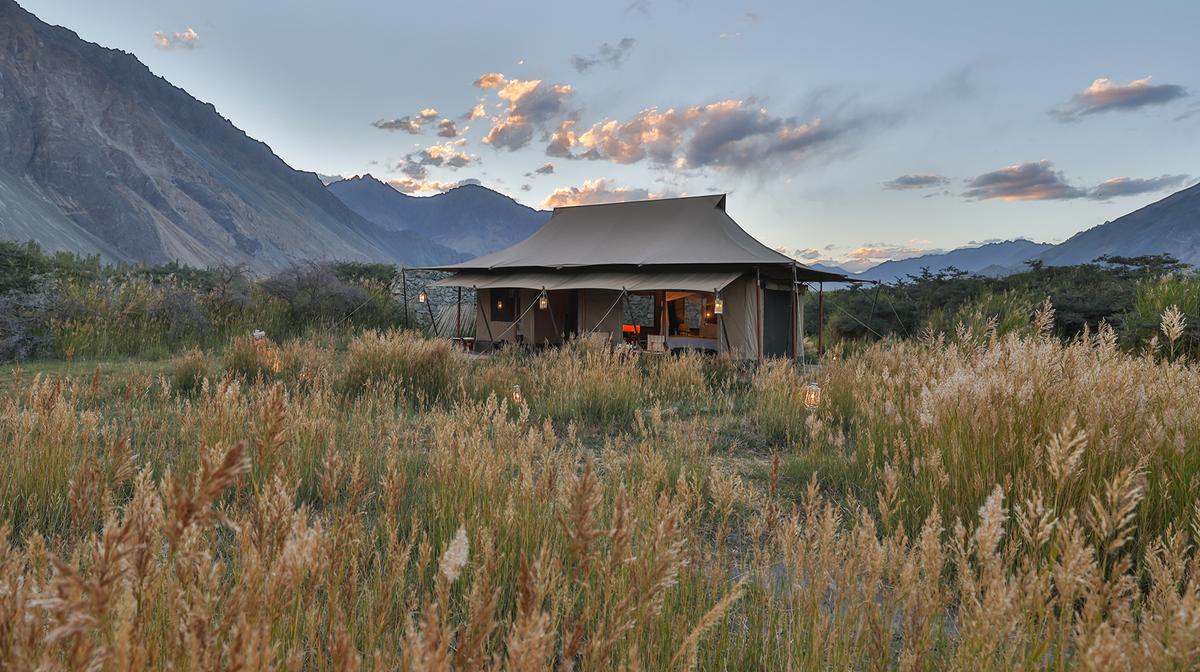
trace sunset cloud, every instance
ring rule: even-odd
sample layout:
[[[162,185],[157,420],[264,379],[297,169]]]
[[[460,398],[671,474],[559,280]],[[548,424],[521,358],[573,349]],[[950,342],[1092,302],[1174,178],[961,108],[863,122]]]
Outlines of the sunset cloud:
[[[890,190],[915,190],[941,187],[949,184],[950,180],[943,176],[932,174],[906,174],[883,183],[884,188]]]
[[[456,142],[448,142],[423,148],[410,154],[405,157],[406,162],[424,166],[445,167],[455,169],[467,166],[476,161],[478,157],[459,150],[464,141],[460,140]]]
[[[877,262],[910,258],[932,253],[939,253],[945,250],[929,248],[929,240],[911,240],[901,244],[877,243],[868,243],[849,252],[844,257],[848,260],[866,261]]]
[[[1089,198],[1097,200],[1107,200],[1115,197],[1135,195],[1175,189],[1183,186],[1189,179],[1189,175],[1165,175],[1155,178],[1144,178],[1116,177],[1108,179],[1092,189],[1088,194]]]
[[[645,109],[626,121],[607,119],[577,134],[572,124],[564,124],[551,136],[547,154],[560,157],[610,161],[619,164],[636,163],[645,160],[658,166],[680,169],[710,168],[743,170],[770,169],[784,163],[802,160],[826,150],[835,149],[850,131],[866,124],[866,117],[850,117],[836,124],[818,117],[805,120],[775,116],[753,101],[731,99],[687,108]]]
[[[462,119],[466,121],[472,121],[486,116],[486,110],[484,102],[481,100],[467,112],[462,115]]]
[[[476,80],[475,85],[486,90],[494,90],[499,98],[507,104],[505,111],[492,119],[493,125],[481,142],[497,148],[504,148],[511,151],[523,148],[530,143],[536,129],[544,128],[547,124],[563,117],[567,112],[566,102],[574,93],[573,87],[565,84],[551,84],[538,80],[509,80],[499,73],[488,73]]]
[[[538,168],[525,174],[526,177],[532,177],[538,175],[549,175],[555,173],[555,166],[551,163],[547,162]]]
[[[573,68],[582,75],[598,65],[607,65],[618,69],[628,57],[629,53],[636,44],[636,39],[629,37],[625,37],[614,46],[606,42],[600,45],[598,49],[591,54],[582,56],[578,55],[571,57],[570,62]]]
[[[1106,78],[1098,78],[1085,90],[1072,96],[1068,103],[1051,111],[1052,115],[1063,121],[1078,121],[1086,116],[1107,111],[1130,111],[1150,106],[1163,105],[1189,95],[1184,87],[1172,84],[1155,85],[1150,83],[1151,78],[1147,76],[1124,85],[1117,84]]]
[[[459,134],[458,130],[454,121],[449,119],[442,119],[438,125],[438,131],[437,135],[440,137],[453,138],[457,137]]]
[[[1016,164],[978,176],[967,183],[968,188],[962,195],[968,199],[979,200],[994,199],[1008,201],[1052,200],[1080,198],[1087,196],[1088,191],[1069,184],[1060,171],[1054,171],[1052,161],[1043,160],[1035,163]]]
[[[1044,160],[1036,163],[1015,164],[999,170],[986,173],[969,181],[963,197],[974,200],[987,200],[992,199],[1010,201],[1056,200],[1087,198],[1095,200],[1108,200],[1112,198],[1162,191],[1182,187],[1190,179],[1188,175],[1164,175],[1152,178],[1112,177],[1089,189],[1069,183],[1061,172],[1053,170],[1053,162]]]
[[[402,131],[412,134],[418,134],[422,132],[423,128],[437,119],[439,115],[436,109],[426,108],[415,114],[392,119],[382,119],[372,122],[372,126],[381,130],[394,131]]]
[[[662,198],[670,194],[654,193],[642,188],[615,187],[608,179],[601,178],[596,180],[586,181],[579,187],[563,187],[556,189],[543,201],[542,206],[551,208],[569,206],[633,201]]]
[[[408,194],[421,193],[442,193],[461,186],[481,183],[476,179],[468,179],[455,182],[443,182],[434,180],[416,179],[409,177],[388,179],[387,184],[400,192]]]
[[[152,39],[156,47],[163,50],[184,49],[193,49],[200,46],[200,37],[196,31],[189,27],[185,31],[170,33],[166,33],[157,31],[153,33]]]

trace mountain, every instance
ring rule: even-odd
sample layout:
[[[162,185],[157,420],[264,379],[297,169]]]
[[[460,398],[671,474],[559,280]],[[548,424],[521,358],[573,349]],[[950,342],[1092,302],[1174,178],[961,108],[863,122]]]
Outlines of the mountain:
[[[858,278],[891,282],[905,278],[909,275],[918,275],[926,268],[935,273],[946,268],[953,267],[972,273],[996,276],[1020,270],[1024,262],[1050,249],[1051,245],[1019,239],[951,250],[947,252],[885,262],[857,274]]]
[[[1041,254],[1040,258],[1048,265],[1069,265],[1090,262],[1103,255],[1136,256],[1169,253],[1181,261],[1196,266],[1200,266],[1200,183],[1118,218],[1079,233]]]
[[[815,270],[846,275],[856,275],[843,267],[815,262],[813,263],[804,263],[807,267]]]
[[[385,230],[354,213],[324,187],[315,174],[296,171],[276,156],[266,144],[250,138],[215,110],[157,76],[132,55],[83,41],[73,31],[45,24],[10,0],[0,0],[0,238],[38,241],[44,248],[102,255],[103,260],[158,263],[174,260],[197,266],[240,262],[261,273],[304,259],[370,260],[427,264],[458,260],[463,255],[408,231]]]
[[[327,188],[353,211],[380,227],[390,231],[409,231],[472,256],[477,256],[508,247],[530,236],[549,220],[551,212],[534,210],[508,197],[477,184],[464,184],[441,194],[427,197],[417,197],[406,195],[368,174],[331,183]]]

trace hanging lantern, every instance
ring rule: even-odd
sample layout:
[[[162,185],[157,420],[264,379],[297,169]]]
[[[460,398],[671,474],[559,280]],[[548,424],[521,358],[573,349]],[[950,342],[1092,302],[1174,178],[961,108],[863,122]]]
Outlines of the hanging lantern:
[[[497,310],[502,310],[504,305],[503,300],[499,299],[496,302],[496,306]]]
[[[723,298],[718,295],[714,300],[713,311],[715,314],[719,315],[723,314],[724,310],[724,303]]]
[[[428,294],[426,290],[423,289],[418,292],[417,298],[418,302],[424,304],[428,302]]]
[[[822,393],[820,385],[813,382],[805,386],[803,396],[803,404],[809,409],[815,409],[820,405]]]
[[[538,302],[538,308],[541,310],[547,310],[549,306],[549,302],[547,294],[543,292],[539,297]]]
[[[523,396],[520,384],[514,384],[512,390],[512,399],[515,404],[521,404],[523,400]]]

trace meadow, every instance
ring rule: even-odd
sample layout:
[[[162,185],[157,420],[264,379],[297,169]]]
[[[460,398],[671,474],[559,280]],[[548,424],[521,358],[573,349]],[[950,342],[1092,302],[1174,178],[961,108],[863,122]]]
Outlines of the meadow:
[[[1194,575],[1200,520],[1200,370],[1174,349],[1187,318],[1168,312],[1155,342],[1130,350],[1106,326],[1064,341],[1050,333],[1054,309],[1047,303],[1021,329],[1000,334],[994,324],[866,345],[849,356],[832,350],[817,369],[779,360],[754,369],[724,358],[627,356],[585,339],[560,350],[471,358],[417,332],[377,330],[258,341],[246,335],[170,357],[73,359],[13,365],[0,390],[0,669],[588,670],[603,669],[1189,669],[1200,665],[1200,588]],[[823,390],[815,409],[804,404],[803,387],[813,381]]]

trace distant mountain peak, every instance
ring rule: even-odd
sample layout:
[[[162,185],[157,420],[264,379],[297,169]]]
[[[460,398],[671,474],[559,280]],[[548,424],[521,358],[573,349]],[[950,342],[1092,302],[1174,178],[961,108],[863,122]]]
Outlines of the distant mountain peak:
[[[425,197],[415,197],[401,192],[368,175],[329,184],[328,189],[358,214],[382,228],[392,231],[408,231],[469,255],[477,256],[502,249],[523,240],[537,230],[549,219],[550,213],[529,208],[508,196],[477,183],[464,183],[444,192]]]

